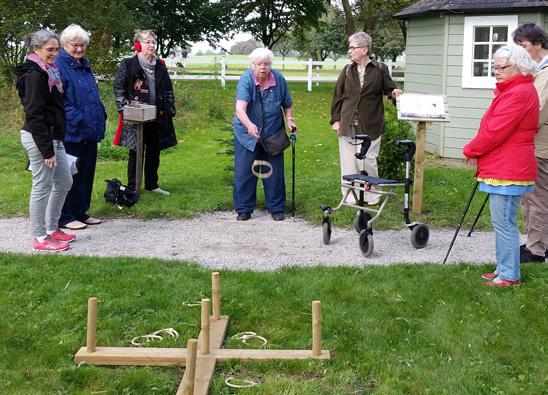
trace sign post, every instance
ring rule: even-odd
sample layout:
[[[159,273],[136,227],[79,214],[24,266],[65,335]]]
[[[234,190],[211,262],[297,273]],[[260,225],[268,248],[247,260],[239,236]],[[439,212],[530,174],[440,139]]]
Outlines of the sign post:
[[[404,93],[397,98],[397,112],[399,120],[407,120],[417,122],[416,127],[416,144],[415,169],[413,187],[413,204],[412,209],[414,214],[421,214],[422,210],[424,175],[424,164],[426,140],[426,127],[427,123],[436,122],[450,122],[446,97],[441,95],[435,95],[408,93]]]

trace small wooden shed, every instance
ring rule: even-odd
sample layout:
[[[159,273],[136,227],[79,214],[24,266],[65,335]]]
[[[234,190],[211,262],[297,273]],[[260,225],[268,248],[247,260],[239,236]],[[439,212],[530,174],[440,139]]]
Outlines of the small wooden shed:
[[[395,14],[395,18],[407,20],[408,24],[405,77],[405,91],[410,92],[447,95],[451,122],[444,124],[433,124],[427,128],[426,151],[445,157],[460,158],[462,148],[476,133],[481,117],[491,102],[495,81],[491,68],[491,56],[500,46],[512,41],[512,33],[520,23],[536,23],[548,31],[548,0],[421,0]]]

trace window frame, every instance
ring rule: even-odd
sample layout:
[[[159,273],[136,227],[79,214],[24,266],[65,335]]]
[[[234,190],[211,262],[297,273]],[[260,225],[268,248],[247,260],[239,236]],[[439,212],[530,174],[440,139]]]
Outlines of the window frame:
[[[508,26],[508,31],[507,44],[512,42],[512,32],[517,28],[519,23],[518,19],[518,15],[500,15],[496,16],[469,16],[464,18],[463,50],[462,63],[462,77],[461,84],[462,88],[494,89],[496,81],[494,76],[473,76],[474,44],[474,28],[484,26],[490,27],[495,26]],[[506,43],[501,42],[502,46]]]

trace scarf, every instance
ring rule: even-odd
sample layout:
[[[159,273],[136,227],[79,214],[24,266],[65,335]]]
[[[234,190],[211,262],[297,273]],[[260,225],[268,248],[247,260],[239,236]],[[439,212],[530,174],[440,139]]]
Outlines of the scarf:
[[[27,56],[27,60],[31,61],[35,63],[43,70],[48,73],[48,86],[51,94],[53,86],[56,86],[59,92],[63,94],[63,85],[60,76],[59,70],[53,65],[46,64],[39,56],[34,53],[32,53]]]

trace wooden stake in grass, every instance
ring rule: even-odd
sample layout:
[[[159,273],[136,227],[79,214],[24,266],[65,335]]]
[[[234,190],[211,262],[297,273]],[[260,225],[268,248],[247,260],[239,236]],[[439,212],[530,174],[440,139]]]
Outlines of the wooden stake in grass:
[[[220,294],[219,273],[217,272],[213,272],[212,275],[212,302],[213,320],[219,320],[220,318]]]
[[[88,299],[88,305],[87,328],[87,352],[96,352],[96,328],[97,306],[97,297],[93,297]]]
[[[194,386],[196,374],[196,367],[197,349],[198,339],[189,339],[187,343],[187,351],[186,368],[184,376],[181,385],[178,390],[176,395],[194,395]]]
[[[321,355],[321,318],[320,301],[313,301],[312,304],[312,356],[317,357]]]
[[[209,314],[210,308],[210,299],[202,299],[201,304],[201,334],[200,332],[201,337],[200,350],[201,354],[205,355],[209,354],[210,342],[210,318]]]

